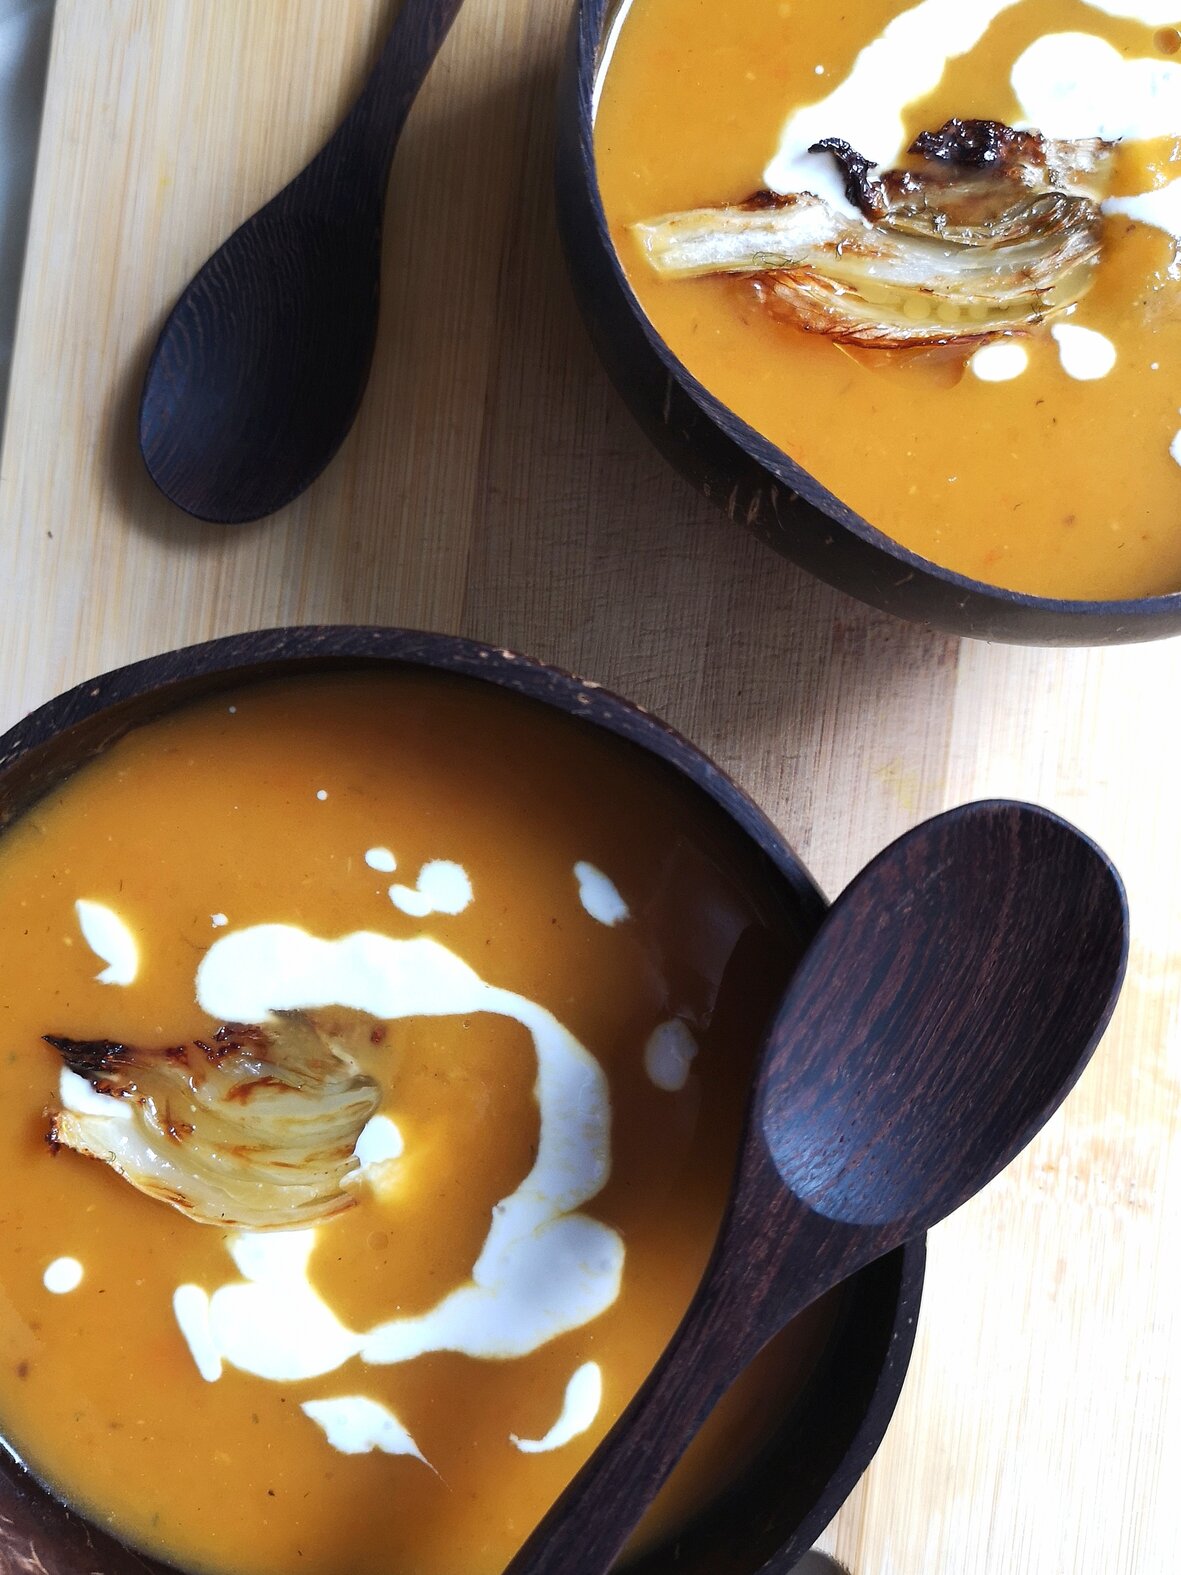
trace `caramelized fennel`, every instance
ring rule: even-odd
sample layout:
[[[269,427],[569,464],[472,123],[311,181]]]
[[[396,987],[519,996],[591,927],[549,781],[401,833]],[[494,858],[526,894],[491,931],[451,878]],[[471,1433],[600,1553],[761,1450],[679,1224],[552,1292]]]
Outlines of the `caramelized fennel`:
[[[849,217],[807,191],[780,196],[761,191],[743,203],[671,214],[634,227],[649,263],[668,279],[726,272],[751,276],[758,298],[773,315],[841,342],[875,348],[969,343],[1000,334],[1025,331],[1079,300],[1091,285],[1102,245],[1100,199],[1109,175],[1111,145],[1093,139],[1079,143],[1054,142],[991,121],[952,121],[915,139],[910,151],[923,165],[872,176],[873,165],[845,143],[829,138],[812,149],[834,156],[844,172],[847,195],[863,217]]]
[[[303,1014],[280,1014],[265,1026],[225,1024],[208,1040],[148,1049],[105,1040],[77,1040],[46,1034],[67,1068],[112,1102],[109,1107],[51,1110],[49,1143],[105,1162],[141,1192],[170,1204],[197,1222],[257,1230],[306,1226],[350,1208],[355,1200],[343,1184],[358,1165],[353,1152],[359,1134],[380,1101],[380,1088]]]

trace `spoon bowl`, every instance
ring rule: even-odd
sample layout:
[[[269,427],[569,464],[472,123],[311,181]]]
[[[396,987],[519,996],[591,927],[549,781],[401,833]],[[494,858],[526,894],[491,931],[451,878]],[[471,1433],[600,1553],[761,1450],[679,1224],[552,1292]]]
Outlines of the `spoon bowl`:
[[[1122,883],[1106,856],[1065,821],[1031,805],[984,803],[964,806],[924,823],[878,855],[839,898],[789,988],[760,1081],[756,1119],[760,1137],[784,1185],[816,1214],[851,1225],[888,1228],[901,1239],[918,1234],[957,1208],[998,1173],[1038,1131],[1080,1076],[1114,1007],[1126,962],[1127,918]]]
[[[229,237],[190,281],[167,320],[149,361],[140,406],[139,441],[147,469],[165,496],[194,517],[239,524],[269,514],[297,497],[327,466],[353,424],[368,380],[378,325],[383,212],[390,165],[407,113],[463,0],[405,0],[363,91],[335,134],[295,179]]]
[[[993,1178],[1039,1130],[1080,1076],[1114,1009],[1127,959],[1127,905],[1120,877],[1100,849],[1058,817],[1025,804],[991,802],[965,806],[924,823],[881,853],[840,896],[793,977],[772,1028],[756,1085],[729,1209],[697,1296],[649,1380],[604,1442],[515,1558],[507,1575],[604,1575],[689,1442],[726,1389],[775,1332],[827,1289],[945,1217]]]
[[[380,215],[345,226],[317,215],[270,206],[249,220],[199,271],[176,305],[150,360],[140,420],[141,446],[148,469],[162,490],[189,513],[226,523],[245,522],[270,512],[299,495],[330,461],[352,426],[368,378],[377,327],[377,283],[381,245]],[[372,311],[355,294],[363,276],[371,278]],[[232,324],[224,311],[230,301],[237,302]]]

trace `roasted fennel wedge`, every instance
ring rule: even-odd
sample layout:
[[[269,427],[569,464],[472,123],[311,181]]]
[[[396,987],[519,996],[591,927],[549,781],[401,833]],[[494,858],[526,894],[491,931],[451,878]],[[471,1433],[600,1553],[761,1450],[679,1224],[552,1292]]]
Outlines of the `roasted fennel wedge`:
[[[89,1086],[50,1112],[49,1143],[105,1162],[140,1191],[170,1204],[197,1222],[257,1230],[307,1226],[351,1207],[354,1199],[344,1183],[358,1165],[353,1152],[361,1130],[380,1104],[380,1089],[308,1016],[282,1013],[263,1026],[224,1024],[207,1040],[147,1049],[107,1040],[78,1040],[50,1034],[44,1037],[60,1054],[66,1070]]]
[[[848,215],[808,191],[781,196],[761,191],[742,203],[675,213],[632,227],[650,264],[668,279],[727,273],[751,277],[758,298],[773,315],[844,343],[879,348],[970,343],[1003,333],[1024,332],[1077,301],[1090,286],[1101,254],[1102,222],[1099,201],[1109,180],[1112,146],[1098,141],[1054,142],[992,122],[951,120],[937,132],[923,133],[909,150],[920,164],[874,176],[874,166],[846,144],[830,139],[812,149],[835,157],[844,175],[846,194],[860,214]]]

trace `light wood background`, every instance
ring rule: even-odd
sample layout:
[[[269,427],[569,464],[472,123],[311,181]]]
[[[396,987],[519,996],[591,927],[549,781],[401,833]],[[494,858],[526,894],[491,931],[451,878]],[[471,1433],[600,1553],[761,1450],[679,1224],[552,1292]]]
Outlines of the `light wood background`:
[[[1027,796],[1067,814],[1107,846],[1128,879],[1136,933],[1129,983],[1114,1028],[1069,1105],[1021,1163],[935,1234],[916,1357],[886,1446],[822,1542],[858,1575],[1170,1575],[1179,1568],[1176,1526],[1181,1464],[1181,1170],[1174,1152],[1181,1115],[1181,945],[1178,941],[1181,644],[1083,654],[965,645],[876,615],[810,580],[737,531],[665,469],[633,427],[587,345],[561,266],[550,203],[552,101],[569,0],[469,0],[414,113],[394,170],[385,266],[383,323],[373,380],[354,436],[312,492],[279,516],[250,527],[200,526],[169,508],[144,477],[134,446],[134,406],[148,347],[179,288],[226,233],[302,165],[352,95],[387,17],[384,0],[59,0],[0,484],[0,725],[82,676],[173,645],[250,627],[319,620],[436,626],[511,645],[602,680],[665,715],[729,769],[780,824],[831,893],[889,838],[939,808],[983,794]]]

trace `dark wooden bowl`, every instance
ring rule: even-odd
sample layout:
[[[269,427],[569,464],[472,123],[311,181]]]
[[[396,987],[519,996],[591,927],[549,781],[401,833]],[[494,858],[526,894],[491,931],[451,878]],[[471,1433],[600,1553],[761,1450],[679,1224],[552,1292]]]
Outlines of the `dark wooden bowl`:
[[[602,207],[593,152],[592,91],[604,38],[622,0],[578,0],[564,62],[558,102],[556,192],[559,229],[579,306],[607,372],[657,449],[736,523],[744,524],[769,545],[828,583],[884,611],[959,635],[1023,644],[1100,645],[1149,640],[1181,633],[1181,592],[1128,600],[1083,601],[1026,595],[967,578],[911,552],[876,529],[712,395],[674,355],[647,319],[621,269]]]
[[[46,704],[0,738],[0,827],[7,825],[52,787],[133,727],[191,701],[247,682],[300,673],[407,665],[443,670],[508,689],[609,731],[659,759],[717,803],[762,853],[804,938],[814,932],[826,902],[799,861],[764,815],[718,768],[666,725],[612,694],[549,667],[456,637],[381,629],[313,626],[236,636],[153,657],[87,682]],[[677,1542],[646,1555],[632,1568],[643,1575],[769,1575],[788,1570],[839,1507],[869,1462],[893,1412],[910,1356],[922,1284],[925,1246],[918,1240],[857,1275],[845,1289],[824,1355],[798,1402],[755,1463]],[[37,1570],[49,1575],[162,1575],[167,1566],[125,1548],[51,1496],[16,1458],[0,1450],[0,1570]]]

